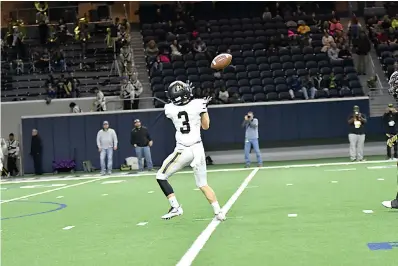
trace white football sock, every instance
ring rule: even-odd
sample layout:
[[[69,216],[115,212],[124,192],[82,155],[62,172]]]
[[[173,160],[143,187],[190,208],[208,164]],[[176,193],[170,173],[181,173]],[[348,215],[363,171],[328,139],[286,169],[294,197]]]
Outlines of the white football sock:
[[[215,214],[218,214],[221,210],[220,206],[218,202],[219,201],[214,201],[216,202],[211,203],[212,206]]]
[[[175,196],[173,196],[167,199],[169,200],[171,206],[174,208],[178,208],[179,206],[179,204]]]

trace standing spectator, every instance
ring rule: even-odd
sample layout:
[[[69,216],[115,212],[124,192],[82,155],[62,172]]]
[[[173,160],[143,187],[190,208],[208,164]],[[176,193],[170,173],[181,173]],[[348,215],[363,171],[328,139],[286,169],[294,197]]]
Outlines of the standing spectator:
[[[101,111],[106,111],[106,102],[104,93],[97,87],[95,87],[94,90],[96,97],[94,101],[94,111],[103,112]]]
[[[244,148],[245,154],[245,167],[249,167],[251,162],[250,161],[250,152],[252,147],[255,150],[258,164],[259,167],[263,166],[262,165],[262,161],[261,154],[259,146],[258,137],[258,122],[257,118],[254,118],[254,116],[253,112],[248,112],[245,116],[242,125],[245,129],[245,144]]]
[[[145,158],[145,160],[148,171],[150,171],[153,169],[153,165],[151,155],[150,148],[153,144],[153,142],[151,138],[147,128],[142,126],[140,120],[135,118],[134,123],[134,128],[131,133],[131,137],[130,141],[133,146],[134,146],[138,161],[139,170],[141,173],[144,169],[143,161],[141,160]]]
[[[361,25],[358,20],[357,17],[354,16],[350,21],[348,25],[348,33],[349,39],[350,45],[354,39],[355,41],[359,36],[361,29]]]
[[[9,138],[7,142],[8,157],[7,160],[7,170],[9,174],[9,175],[14,176],[18,175],[19,171],[17,165],[17,161],[19,154],[19,142],[14,139],[14,135],[15,134],[11,133],[9,134]]]
[[[109,124],[108,121],[104,121],[103,124],[103,129],[99,130],[97,134],[97,138],[96,139],[98,150],[100,153],[101,175],[105,175],[106,173],[110,174],[112,173],[113,157],[113,151],[116,151],[118,146],[118,139],[115,131],[111,128],[109,128]],[[105,160],[107,156],[107,166],[106,168]]]
[[[74,72],[70,72],[69,75],[69,77],[67,81],[67,85],[71,93],[71,97],[74,98],[80,97],[79,96],[80,94],[79,87],[81,84],[79,80],[79,79],[74,76]]]
[[[35,175],[41,175],[43,174],[42,167],[42,141],[39,135],[38,136],[38,131],[37,129],[33,129],[32,131],[31,148],[30,154],[32,157],[34,164],[34,169]]]
[[[383,116],[383,123],[384,125],[386,138],[387,140],[393,136],[397,134],[397,129],[398,115],[396,110],[393,106],[393,104],[389,104],[387,109]],[[388,144],[387,146],[387,158],[391,160],[395,158],[398,158],[397,152],[398,146],[396,141],[393,145],[394,149],[394,153],[392,157],[391,154],[391,148]]]
[[[133,95],[132,104],[132,109],[137,110],[135,109],[139,109],[139,98],[143,91],[143,87],[141,83],[138,79],[137,74],[133,75],[133,80],[132,84],[133,88],[132,95]]]
[[[365,33],[361,32],[359,38],[353,42],[355,49],[356,53],[358,56],[358,62],[357,71],[359,75],[366,75],[366,66],[368,53],[370,52],[371,48],[371,44]]]
[[[75,102],[71,102],[69,105],[71,112],[72,113],[81,113],[82,111],[81,109]]]
[[[122,81],[120,96],[123,100],[123,110],[131,110],[132,108],[132,101],[134,97],[134,88],[130,80],[126,77],[124,77]]]
[[[350,144],[350,157],[351,161],[356,161],[354,160],[362,161],[364,160],[363,156],[363,152],[365,140],[365,125],[367,121],[366,116],[361,113],[358,106],[354,106],[353,111],[350,115],[348,119],[349,129],[349,134],[348,136]]]

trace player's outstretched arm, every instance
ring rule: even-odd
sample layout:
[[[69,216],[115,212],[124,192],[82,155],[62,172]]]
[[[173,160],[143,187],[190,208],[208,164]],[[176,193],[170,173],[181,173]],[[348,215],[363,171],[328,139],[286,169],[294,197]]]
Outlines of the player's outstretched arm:
[[[209,129],[210,125],[210,121],[209,114],[206,112],[205,112],[201,114],[201,125],[202,129],[207,130]]]

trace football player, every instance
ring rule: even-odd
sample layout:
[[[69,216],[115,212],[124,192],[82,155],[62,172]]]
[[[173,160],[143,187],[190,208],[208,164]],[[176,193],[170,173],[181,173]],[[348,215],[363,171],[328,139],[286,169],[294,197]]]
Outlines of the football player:
[[[382,204],[384,207],[389,208],[398,209],[398,191],[396,197],[394,200],[388,201],[383,201]],[[398,167],[398,161],[397,163],[397,169]],[[397,177],[398,179],[398,176]],[[398,183],[398,180],[397,181]]]
[[[221,221],[225,220],[225,215],[222,211],[213,190],[207,183],[207,175],[205,154],[203,144],[201,138],[201,128],[205,130],[209,129],[210,120],[207,110],[207,105],[211,98],[199,99],[193,99],[192,92],[192,85],[180,81],[176,81],[171,83],[168,89],[168,97],[171,102],[165,105],[165,114],[174,124],[176,131],[175,137],[176,139],[176,146],[174,152],[167,157],[164,161],[156,176],[157,181],[164,194],[168,199],[171,206],[169,212],[161,217],[163,219],[169,219],[183,214],[183,210],[181,206],[178,202],[173,189],[169,183],[168,178],[175,173],[189,164],[192,167],[197,187],[201,190],[213,208],[216,219]]]

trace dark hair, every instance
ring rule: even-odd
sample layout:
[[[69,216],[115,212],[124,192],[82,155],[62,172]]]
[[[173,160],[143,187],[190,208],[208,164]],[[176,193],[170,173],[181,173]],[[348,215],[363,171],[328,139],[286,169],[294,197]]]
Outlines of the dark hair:
[[[14,134],[12,133],[10,133],[9,136],[14,136]]]
[[[73,102],[72,101],[69,105],[70,108],[74,108],[76,105],[77,104]]]

